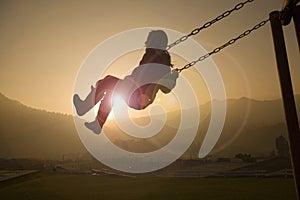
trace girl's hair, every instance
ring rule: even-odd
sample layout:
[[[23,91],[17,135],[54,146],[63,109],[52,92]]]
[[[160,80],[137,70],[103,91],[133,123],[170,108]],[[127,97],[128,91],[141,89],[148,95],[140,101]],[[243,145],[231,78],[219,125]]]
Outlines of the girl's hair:
[[[150,32],[149,33],[146,42],[145,41],[146,48],[150,48],[157,49],[165,50],[167,46],[168,42],[168,38],[165,32],[161,30],[154,30]]]

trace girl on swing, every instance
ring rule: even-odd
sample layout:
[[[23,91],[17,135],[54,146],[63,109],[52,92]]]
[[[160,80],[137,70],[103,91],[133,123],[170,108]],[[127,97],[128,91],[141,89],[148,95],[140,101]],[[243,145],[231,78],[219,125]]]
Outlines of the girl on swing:
[[[156,30],[150,32],[145,43],[146,49],[145,53],[137,68],[135,68],[131,74],[122,79],[109,75],[97,82],[95,88],[91,85],[91,91],[87,96],[85,100],[81,100],[79,96],[76,93],[73,98],[73,102],[76,109],[77,114],[81,116],[88,112],[91,109],[100,101],[101,102],[97,116],[95,120],[91,122],[85,122],[85,126],[96,134],[100,134],[103,126],[108,116],[112,109],[113,103],[113,96],[117,94],[119,96],[124,100],[128,106],[137,110],[145,109],[148,105],[152,104],[158,91],[160,90],[164,93],[168,93],[175,87],[178,76],[178,70],[171,70],[172,66],[170,56],[167,50],[166,51],[168,40],[166,33],[161,30]]]

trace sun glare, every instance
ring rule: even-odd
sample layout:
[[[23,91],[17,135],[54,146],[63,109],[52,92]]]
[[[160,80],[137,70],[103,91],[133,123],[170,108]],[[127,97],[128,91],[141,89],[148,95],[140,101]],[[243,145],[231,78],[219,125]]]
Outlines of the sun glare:
[[[129,107],[126,104],[123,98],[119,95],[115,94],[112,100],[112,106],[113,104],[112,110],[107,119],[108,120],[115,120],[116,118],[121,119],[135,119],[149,117],[150,115],[154,115],[154,116],[169,112],[174,111],[179,109],[179,106],[177,98],[173,93],[167,94],[167,95],[160,92],[159,92],[152,106],[147,107],[146,109],[140,110],[136,110]],[[93,111],[94,117],[96,118],[101,103],[103,99],[102,99],[94,106]],[[156,106],[160,106],[164,109],[152,109]]]
[[[112,106],[113,115],[111,112],[109,115],[107,119],[108,120],[112,119],[114,114],[118,114],[119,115],[120,113],[120,115],[124,114],[125,103],[123,99],[118,95],[115,95],[112,100],[113,108]],[[94,107],[93,110],[95,117],[97,116],[98,112],[101,102],[100,100]]]
[[[113,100],[112,98],[113,107],[114,108],[112,108],[114,112],[119,114],[119,113],[123,114],[121,113],[125,111],[124,110],[125,102],[120,95],[114,95]]]
[[[100,102],[98,102],[93,108],[94,114],[96,117],[99,109],[100,103]]]

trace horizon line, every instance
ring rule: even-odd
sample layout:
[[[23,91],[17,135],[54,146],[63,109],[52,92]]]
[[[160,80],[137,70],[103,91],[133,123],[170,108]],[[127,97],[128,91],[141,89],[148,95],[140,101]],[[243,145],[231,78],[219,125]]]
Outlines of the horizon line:
[[[37,107],[30,105],[28,105],[17,99],[14,99],[9,97],[0,91],[0,97],[1,95],[3,96],[11,101],[15,101],[25,106],[26,107],[37,110],[46,111],[46,112],[59,114],[66,115],[74,116],[73,113],[66,113],[61,111],[53,110],[48,110],[45,108]],[[226,101],[230,100],[234,100],[249,99],[255,101],[269,101],[282,100],[282,97],[275,98],[271,98],[261,99],[248,97],[242,96],[241,97],[235,98],[226,98]],[[214,99],[198,105],[201,106],[206,105],[206,104],[211,102],[212,101],[223,101],[218,99]],[[299,94],[294,94],[294,97],[300,96],[300,92]]]

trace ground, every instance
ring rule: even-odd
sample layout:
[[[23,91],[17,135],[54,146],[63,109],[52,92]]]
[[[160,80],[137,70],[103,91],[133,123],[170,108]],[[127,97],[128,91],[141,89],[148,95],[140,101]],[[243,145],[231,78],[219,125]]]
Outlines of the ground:
[[[191,199],[211,199],[216,200],[220,199],[245,200],[260,200],[270,199],[275,200],[290,199],[288,200],[296,199],[293,179],[289,178],[192,178],[174,177],[170,178],[164,177],[136,177],[136,178],[112,176],[95,176],[88,174],[71,174],[55,172],[41,172],[17,178],[7,181],[0,182],[0,199],[41,199],[45,200],[50,199],[90,199],[103,199],[107,200],[116,199],[152,199],[182,199],[186,200]]]

